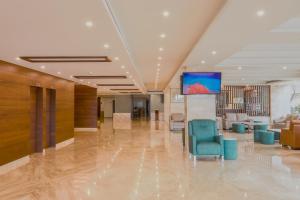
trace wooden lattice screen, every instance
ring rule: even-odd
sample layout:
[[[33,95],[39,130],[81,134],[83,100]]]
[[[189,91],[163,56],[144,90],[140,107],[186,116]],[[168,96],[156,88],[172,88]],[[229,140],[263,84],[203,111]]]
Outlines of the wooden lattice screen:
[[[235,86],[225,85],[222,89],[221,93],[216,96],[216,108],[217,116],[222,116],[226,113],[246,113],[250,116],[270,116],[270,85],[264,85],[242,86]]]

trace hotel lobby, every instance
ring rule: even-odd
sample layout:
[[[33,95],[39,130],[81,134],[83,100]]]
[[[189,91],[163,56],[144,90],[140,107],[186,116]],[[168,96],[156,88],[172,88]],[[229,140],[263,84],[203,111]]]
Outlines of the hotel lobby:
[[[160,0],[147,1],[143,0],[101,0],[79,1],[64,0],[44,1],[32,0],[22,1],[4,0],[1,5],[0,20],[1,25],[0,42],[0,200],[85,200],[89,199],[130,200],[206,199],[213,200],[225,199],[236,200],[246,199],[255,200],[299,200],[300,193],[300,0]]]

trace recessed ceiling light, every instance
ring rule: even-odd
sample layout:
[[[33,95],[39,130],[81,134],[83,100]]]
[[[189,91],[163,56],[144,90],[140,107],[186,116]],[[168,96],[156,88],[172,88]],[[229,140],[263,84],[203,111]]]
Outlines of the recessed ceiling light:
[[[90,82],[86,82],[89,84],[90,84]]]
[[[108,49],[110,46],[109,44],[104,44],[104,46],[103,44],[104,48]]]
[[[242,67],[240,66],[239,65],[238,70],[242,70]]]
[[[167,35],[163,33],[161,34],[160,35],[161,38],[165,38],[166,36]]]
[[[119,57],[117,57],[113,58],[117,61],[119,60]]]
[[[92,21],[86,21],[85,23],[86,27],[90,28],[94,26],[92,25],[94,25]]]
[[[160,64],[159,62],[157,65],[158,67],[162,65]]]
[[[132,78],[132,75],[130,75],[129,78]]]
[[[159,51],[163,52],[161,51],[164,51],[164,48],[160,47],[159,50]]]
[[[39,67],[42,69],[45,69],[45,66],[43,65]]]
[[[89,74],[93,74],[93,72],[89,72]]]
[[[265,15],[265,11],[263,10],[258,10],[256,13],[257,16],[259,17],[263,17]]]
[[[126,73],[127,74],[129,74],[128,70]]]
[[[126,67],[123,65],[120,67],[123,69]]]
[[[287,66],[283,66],[283,70],[287,70]]]
[[[61,72],[57,72],[57,74],[61,74]]]
[[[157,71],[160,71],[160,68],[157,68]]]
[[[80,80],[80,82],[83,82],[83,80]]]
[[[205,64],[206,63],[203,59],[201,62],[201,64]]]
[[[162,57],[160,56],[159,55],[158,60],[162,60]]]
[[[218,53],[215,51],[210,52],[213,54],[211,55],[216,55]]]
[[[73,75],[70,75],[71,80],[73,77]]]
[[[170,13],[170,12],[166,10],[167,11],[163,11],[163,13],[162,13],[164,17],[169,17]]]
[[[22,60],[19,58],[21,57],[19,57],[14,58],[18,61]]]

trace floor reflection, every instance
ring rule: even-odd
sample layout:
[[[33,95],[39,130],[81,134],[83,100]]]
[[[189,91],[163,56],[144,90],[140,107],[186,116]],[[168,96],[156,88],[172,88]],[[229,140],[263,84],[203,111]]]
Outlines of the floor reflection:
[[[234,137],[238,139],[239,160],[222,162],[218,159],[201,159],[194,165],[188,154],[187,148],[182,148],[182,137],[181,132],[169,132],[167,124],[160,122],[142,120],[133,122],[131,130],[113,130],[111,120],[106,119],[104,124],[101,124],[99,131],[95,133],[75,133],[75,143],[59,150],[48,149],[45,154],[36,154],[31,157],[30,163],[1,177],[0,188],[0,199],[54,199],[75,200],[96,199],[123,200],[184,199],[208,199],[212,200],[225,199],[253,199],[257,200],[280,199],[298,200],[300,195],[300,152],[281,148],[279,144],[269,146],[260,144],[253,144],[253,134],[236,134],[228,132],[223,133],[225,137]]]

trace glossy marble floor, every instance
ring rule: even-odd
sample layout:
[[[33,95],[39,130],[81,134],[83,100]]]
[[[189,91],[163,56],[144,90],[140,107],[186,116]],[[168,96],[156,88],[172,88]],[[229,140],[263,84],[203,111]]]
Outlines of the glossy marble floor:
[[[163,123],[158,124],[142,121],[133,123],[132,130],[121,130],[113,131],[111,122],[107,121],[101,128],[98,133],[75,133],[75,143],[57,151],[52,149],[47,150],[45,155],[33,155],[29,164],[19,168],[4,175],[0,176],[0,200],[18,199],[27,200],[35,199],[84,200],[88,199],[123,200],[169,200],[186,199],[197,200],[201,199],[210,200],[225,199],[236,200],[246,199],[261,200],[300,200],[300,151],[294,151],[281,148],[279,144],[270,146],[254,144],[251,135],[239,135],[231,133],[225,133],[225,137],[237,137],[239,142],[239,158],[235,161],[226,161],[222,162],[213,158],[198,160],[195,165],[189,158],[187,151],[183,151],[180,133],[170,133]]]

